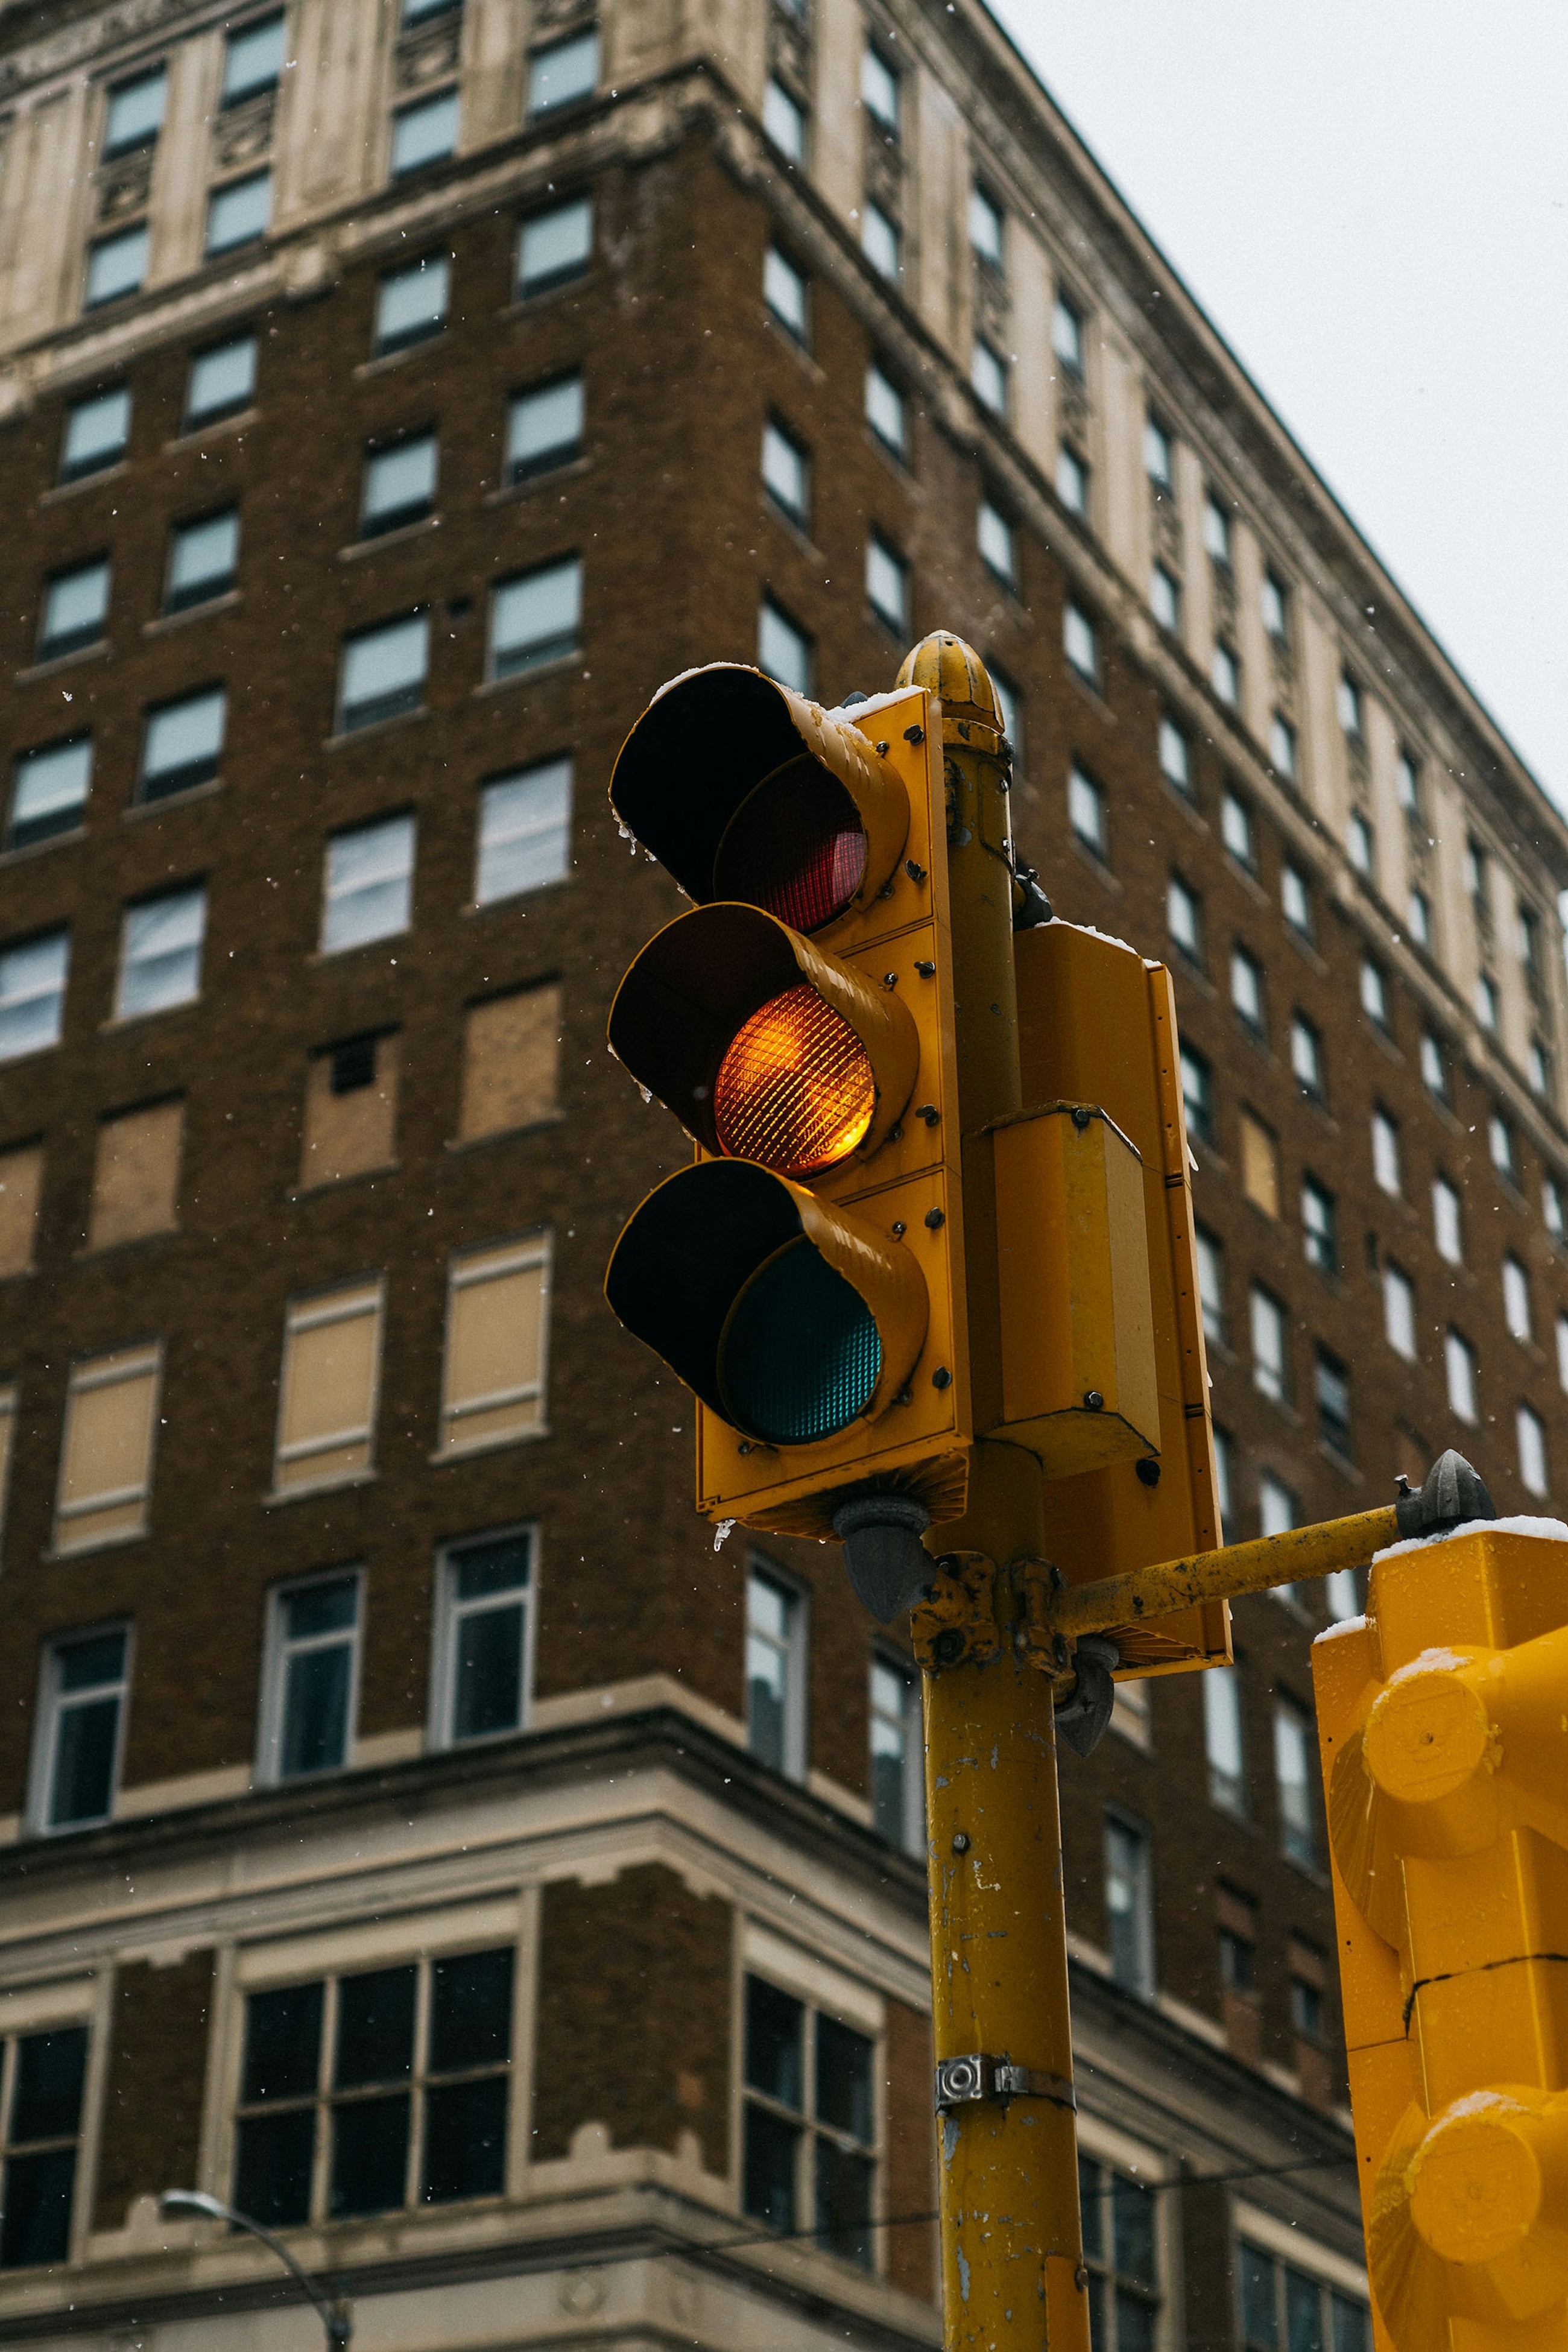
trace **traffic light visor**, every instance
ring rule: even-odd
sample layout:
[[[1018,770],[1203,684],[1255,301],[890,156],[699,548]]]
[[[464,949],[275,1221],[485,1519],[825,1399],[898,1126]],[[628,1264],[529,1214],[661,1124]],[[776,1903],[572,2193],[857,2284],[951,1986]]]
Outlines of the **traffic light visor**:
[[[884,1141],[908,1104],[919,1066],[920,1041],[915,1021],[897,996],[770,916],[749,905],[725,902],[692,910],[656,935],[626,972],[611,1010],[610,1046],[637,1078],[679,1117],[699,1144],[728,1158],[752,1160],[789,1177],[818,1177],[857,1153],[867,1154]]]
[[[712,1160],[682,1171],[647,1197],[626,1226],[610,1261],[605,1289],[613,1310],[721,1419],[753,1440],[782,1447],[819,1442],[891,1404],[914,1368],[925,1338],[929,1309],[923,1277],[908,1251],[861,1216],[835,1208],[751,1161]]]
[[[700,906],[728,898],[761,907],[805,933],[818,931],[875,898],[895,868],[909,834],[909,795],[894,772],[859,729],[745,666],[716,665],[688,674],[662,690],[630,732],[616,762],[609,793],[618,817]]]

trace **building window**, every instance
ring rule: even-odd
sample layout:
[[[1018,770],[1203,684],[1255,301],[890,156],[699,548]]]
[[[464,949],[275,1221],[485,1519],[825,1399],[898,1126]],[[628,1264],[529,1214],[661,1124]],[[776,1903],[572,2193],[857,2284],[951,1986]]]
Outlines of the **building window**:
[[[161,1349],[155,1341],[77,1360],[70,1369],[62,1435],[53,1540],[55,1553],[67,1555],[146,1534],[162,1369]]]
[[[1235,1539],[1234,1486],[1232,1471],[1233,1444],[1228,1433],[1215,1425],[1214,1432],[1215,1482],[1215,1498],[1220,1522],[1220,1538],[1222,1544],[1228,1544]]]
[[[806,1763],[805,1670],[806,1610],[803,1595],[777,1576],[753,1564],[748,1574],[746,1643],[748,1736],[751,1751],[763,1762],[796,1780],[805,1779]]]
[[[1568,1213],[1565,1210],[1563,1190],[1557,1179],[1549,1175],[1543,1178],[1542,1199],[1542,1217],[1547,1232],[1553,1240],[1561,1244],[1568,1235]]]
[[[1329,1276],[1337,1275],[1341,1267],[1337,1231],[1337,1208],[1334,1195],[1314,1178],[1308,1174],[1302,1180],[1301,1210],[1305,1254],[1309,1263]]]
[[[1254,819],[1249,805],[1228,788],[1221,798],[1221,834],[1225,847],[1237,862],[1249,870],[1255,869],[1257,859]]]
[[[1363,690],[1358,681],[1347,671],[1342,671],[1338,686],[1337,707],[1340,724],[1346,736],[1358,743],[1364,740],[1364,716]]]
[[[1279,2352],[1283,2347],[1332,2347],[1332,2352],[1370,2352],[1371,2337],[1366,2306],[1244,2241],[1240,2245],[1241,2294],[1245,2352]]]
[[[1079,2158],[1079,2181],[1090,2338],[1095,2352],[1151,2352],[1160,2331],[1159,2274],[1154,2194],[1134,2180],[1081,2153]]]
[[[1146,475],[1157,489],[1169,492],[1174,487],[1174,456],[1173,436],[1167,425],[1151,411],[1145,418],[1143,440],[1143,459]]]
[[[597,29],[588,28],[535,50],[529,59],[527,111],[531,119],[593,96],[597,86],[599,75],[599,41]]]
[[[1510,1333],[1517,1339],[1529,1343],[1532,1335],[1529,1281],[1525,1268],[1517,1257],[1510,1254],[1504,1256],[1502,1267],[1502,1288],[1505,1319]]]
[[[101,153],[104,163],[154,145],[163,124],[166,99],[166,69],[162,64],[152,70],[115,87],[110,91]]]
[[[1449,1087],[1447,1059],[1442,1045],[1430,1032],[1423,1033],[1420,1050],[1420,1065],[1423,1082],[1436,1100],[1445,1104],[1449,1101]]]
[[[56,1045],[60,1040],[69,956],[69,932],[63,928],[0,950],[0,1063]]]
[[[14,768],[10,806],[4,845],[7,851],[80,828],[89,792],[92,762],[91,737],[82,737],[20,754]]]
[[[1432,1197],[1435,1239],[1439,1254],[1451,1264],[1461,1265],[1463,1260],[1461,1199],[1458,1188],[1441,1174],[1433,1179]]]
[[[1193,963],[1202,964],[1202,935],[1200,901],[1189,887],[1175,875],[1167,877],[1167,927],[1172,940]]]
[[[1298,774],[1298,740],[1296,728],[1281,713],[1275,711],[1270,719],[1269,756],[1275,771],[1287,781],[1295,782]]]
[[[237,2123],[234,2200],[241,2210],[270,2229],[500,2194],[505,2185],[515,1954],[502,1947],[249,1993]]]
[[[485,905],[564,879],[568,868],[573,772],[570,759],[558,758],[485,784],[480,791],[475,886],[475,904]]]
[[[1310,943],[1314,940],[1315,929],[1311,897],[1306,879],[1296,867],[1287,863],[1281,868],[1280,887],[1281,907],[1287,924]]]
[[[1348,848],[1351,863],[1357,872],[1369,880],[1375,877],[1375,844],[1373,827],[1363,811],[1355,810],[1351,813],[1348,832]]]
[[[1271,1218],[1278,1219],[1280,1213],[1280,1196],[1278,1141],[1272,1130],[1250,1110],[1243,1109],[1239,1120],[1241,1184],[1245,1196]]]
[[[144,282],[150,247],[149,230],[143,223],[97,240],[89,249],[85,289],[85,307],[91,310],[138,292]]]
[[[404,617],[355,634],[344,641],[340,669],[337,729],[342,735],[418,710],[423,706],[428,666],[429,624],[427,612],[417,611]]]
[[[1483,971],[1477,977],[1474,993],[1474,1003],[1477,1019],[1484,1029],[1494,1034],[1499,1031],[1500,1014],[1499,989],[1491,975]]]
[[[496,585],[491,593],[488,668],[490,678],[498,680],[533,672],[555,661],[572,657],[581,650],[582,559],[573,555]]]
[[[1540,1037],[1532,1037],[1528,1049],[1528,1076],[1532,1090],[1539,1096],[1549,1097],[1552,1091],[1552,1065],[1549,1051]]]
[[[59,1637],[49,1643],[42,1662],[28,1822],[38,1833],[58,1832],[109,1820],[118,1786],[128,1685],[130,1636],[121,1625]]]
[[[1383,1285],[1385,1336],[1390,1346],[1408,1360],[1415,1360],[1416,1355],[1415,1294],[1411,1280],[1399,1267],[1388,1262],[1383,1269]]]
[[[1260,587],[1260,607],[1264,626],[1268,635],[1279,644],[1288,644],[1289,635],[1289,590],[1279,575],[1270,569],[1266,569]]]
[[[759,610],[758,646],[758,667],[768,676],[799,694],[810,693],[813,650],[810,638],[769,598],[763,598]]]
[[[747,1976],[746,1991],[742,2179],[742,2210],[748,2217],[788,2236],[811,2229],[819,2245],[868,2269],[873,2267],[871,2231],[876,2137],[873,2074],[874,2044],[868,2037],[754,1976]]]
[[[1445,1369],[1449,1407],[1458,1417],[1473,1423],[1478,1420],[1477,1396],[1478,1385],[1476,1355],[1473,1349],[1458,1332],[1450,1327],[1445,1337]]]
[[[376,355],[384,355],[411,346],[441,331],[447,323],[450,287],[450,257],[445,254],[429,255],[381,277],[377,287],[374,345]]]
[[[977,184],[971,188],[968,211],[968,222],[971,248],[980,260],[1000,274],[1005,268],[1005,215],[1002,208],[984,188]]]
[[[409,927],[416,839],[416,818],[403,814],[332,836],[327,845],[323,883],[321,952],[336,953],[401,932]]]
[[[363,476],[359,537],[363,540],[377,537],[423,520],[433,509],[437,476],[437,440],[435,432],[428,430],[387,447],[367,450]]]
[[[89,477],[115,464],[123,457],[128,443],[132,402],[129,389],[121,385],[78,401],[66,410],[58,478],[62,484]]]
[[[1415,754],[1406,747],[1402,746],[1397,755],[1395,773],[1395,787],[1398,804],[1409,818],[1419,821],[1423,816],[1420,763]]]
[[[805,113],[800,103],[774,75],[767,81],[763,103],[763,127],[766,133],[790,163],[799,165],[804,162],[805,143]]]
[[[987,664],[1005,736],[1014,753],[1014,775],[1016,780],[1022,772],[1024,761],[1021,705],[1017,688],[994,659]]]
[[[1205,545],[1213,562],[1223,568],[1229,569],[1232,563],[1232,535],[1230,516],[1215,491],[1211,489],[1205,495],[1204,526]]]
[[[0,1153],[0,1275],[10,1276],[33,1270],[44,1168],[44,1146],[35,1143],[13,1147]],[[0,1386],[0,1514],[4,1507],[15,1427],[17,1391],[13,1383]]]
[[[546,1433],[545,1409],[552,1244],[549,1234],[536,1234],[467,1251],[453,1257],[449,1272],[441,1402],[440,1456],[467,1454]]]
[[[128,1020],[192,1002],[199,996],[206,914],[206,890],[199,884],[128,906],[123,918],[115,1018]]]
[[[1070,374],[1081,380],[1085,372],[1085,353],[1084,314],[1074,301],[1063,292],[1058,291],[1053,307],[1051,338],[1053,351],[1058,362]]]
[[[193,356],[187,379],[184,423],[187,430],[242,412],[250,404],[255,394],[258,362],[258,339],[254,333],[247,333]]]
[[[110,602],[110,571],[108,558],[100,558],[54,575],[46,584],[41,608],[37,656],[40,661],[55,660],[102,641]]]
[[[1516,1411],[1516,1433],[1521,1480],[1528,1491],[1539,1497],[1545,1497],[1549,1492],[1545,1426],[1540,1416],[1527,1404],[1521,1403]]]
[[[286,1311],[273,1477],[274,1492],[279,1495],[363,1478],[373,1471],[385,1286],[379,1276],[289,1301]]]
[[[1214,1140],[1213,1092],[1212,1071],[1208,1061],[1194,1048],[1184,1044],[1179,1048],[1184,1104],[1189,1134],[1211,1146]]]
[[[1154,1983],[1152,1893],[1150,1843],[1147,1832],[1117,1814],[1106,1814],[1104,1829],[1104,1896],[1111,1979],[1123,1990],[1147,1999],[1152,1997]]]
[[[1186,798],[1193,798],[1193,788],[1190,747],[1186,735],[1167,714],[1161,718],[1158,733],[1158,755],[1161,771],[1166,781]]]
[[[1217,641],[1214,648],[1211,662],[1211,684],[1217,698],[1229,709],[1238,709],[1240,698],[1240,664],[1234,648],[1223,641]]]
[[[860,97],[865,110],[889,137],[896,140],[900,131],[900,76],[876,47],[868,44],[861,50]]]
[[[1271,1473],[1264,1472],[1259,1477],[1259,1533],[1266,1538],[1289,1532],[1298,1524],[1299,1513],[1297,1497],[1291,1490]],[[1282,1590],[1294,1591],[1293,1586]]]
[[[232,508],[173,528],[170,534],[163,612],[177,613],[224,593],[233,587],[237,573],[239,541],[239,516],[237,508]]]
[[[221,103],[226,109],[277,87],[284,64],[284,21],[280,14],[232,31],[226,39]]]
[[[900,389],[876,362],[871,362],[867,369],[865,404],[867,422],[880,443],[902,463],[908,463],[908,431],[905,397]]]
[[[1276,1774],[1282,1851],[1289,1858],[1309,1868],[1316,1864],[1317,1844],[1310,1758],[1310,1731],[1308,1717],[1294,1701],[1279,1695],[1276,1701],[1274,1726]]]
[[[1386,1112],[1380,1108],[1373,1111],[1371,1125],[1372,1156],[1374,1179],[1379,1188],[1390,1196],[1398,1197],[1402,1192],[1401,1150],[1398,1125]]]
[[[1068,809],[1070,827],[1076,837],[1103,861],[1109,853],[1105,793],[1100,786],[1075,762],[1069,772],[1068,789]]]
[[[592,257],[594,222],[592,200],[583,197],[531,216],[521,223],[518,244],[517,278],[519,296],[529,299],[584,275]]]
[[[1089,472],[1087,464],[1076,451],[1064,444],[1058,451],[1055,484],[1058,498],[1070,513],[1086,521],[1089,516]]]
[[[763,279],[764,302],[773,317],[798,343],[805,344],[808,339],[808,304],[807,281],[803,272],[775,246],[771,245],[764,258]]]
[[[994,415],[1005,419],[1008,413],[1009,371],[1007,362],[984,338],[976,338],[973,348],[970,375],[972,386],[980,401]],[[1061,488],[1061,465],[1058,459],[1058,494]]]
[[[1348,1460],[1352,1454],[1350,1371],[1346,1364],[1321,1344],[1316,1350],[1315,1382],[1320,1437],[1331,1447]]]
[[[1202,1318],[1206,1339],[1221,1345],[1225,1339],[1225,1265],[1223,1244],[1204,1227],[1195,1228],[1195,1263]]]
[[[1233,1007],[1246,1025],[1261,1038],[1267,1032],[1263,969],[1258,959],[1239,944],[1233,948],[1230,961],[1230,984]]]
[[[909,572],[907,563],[875,533],[867,540],[865,565],[866,595],[874,612],[901,640],[909,625]]]
[[[341,1770],[349,1763],[357,1710],[362,1581],[358,1570],[275,1589],[269,1598],[264,1699],[257,1777],[264,1783],[279,1783]]]
[[[1325,1601],[1331,1622],[1343,1622],[1362,1613],[1365,1595],[1362,1571],[1355,1570],[1333,1570],[1324,1580]]]
[[[549,982],[490,996],[468,1006],[464,1017],[458,1139],[462,1142],[535,1127],[559,1115],[559,1075],[563,992],[558,982]]]
[[[1289,1390],[1287,1321],[1286,1309],[1278,1298],[1260,1286],[1254,1285],[1250,1294],[1250,1328],[1254,1384],[1259,1392],[1276,1402],[1285,1402]]]
[[[1369,958],[1363,957],[1361,962],[1359,980],[1361,1005],[1367,1017],[1386,1032],[1390,1026],[1386,981],[1383,970]]]
[[[406,176],[452,156],[456,152],[458,129],[458,92],[449,89],[400,109],[392,118],[391,170],[394,179]]]
[[[205,250],[208,258],[229,252],[263,238],[270,226],[272,194],[270,171],[263,170],[213,191],[208,201]]]
[[[64,2263],[69,2258],[76,2176],[88,2048],[87,2026],[71,2024],[16,2037],[8,2045],[0,2045],[0,2061],[10,2062],[3,2179],[4,2218],[0,2222],[0,2267],[7,2270]]]
[[[227,694],[218,686],[150,709],[145,721],[137,797],[143,803],[158,801],[212,780],[217,774],[225,740]]]
[[[1181,583],[1165,565],[1156,563],[1152,570],[1150,593],[1151,608],[1158,623],[1174,635],[1180,633],[1182,623]]]
[[[1317,1101],[1322,1101],[1325,1093],[1323,1051],[1321,1032],[1304,1014],[1298,1012],[1292,1015],[1290,1033],[1290,1055],[1292,1071],[1303,1093]]]
[[[977,543],[980,555],[988,571],[1009,590],[1016,591],[1017,586],[1016,536],[1013,524],[989,499],[982,499],[977,509]]]
[[[1407,926],[1411,938],[1425,949],[1430,950],[1432,943],[1432,909],[1430,900],[1422,889],[1413,885],[1407,896]]]
[[[889,282],[896,282],[901,273],[901,231],[892,219],[876,204],[867,201],[862,208],[860,241],[863,252],[878,274]]]
[[[1492,1163],[1497,1172],[1510,1183],[1518,1183],[1517,1150],[1513,1129],[1508,1120],[1495,1109],[1489,1117],[1489,1150]]]
[[[873,1655],[870,1671],[869,1711],[871,1791],[874,1821],[879,1836],[917,1857],[924,1853],[925,1836],[921,1691],[917,1676],[905,1662],[884,1655]]]
[[[521,1527],[447,1546],[438,1566],[435,1678],[437,1736],[443,1745],[457,1745],[500,1736],[522,1728],[529,1696],[529,1664],[531,1622],[533,1533]]]
[[[528,480],[574,460],[582,454],[584,427],[584,383],[579,372],[514,397],[508,407],[507,478],[513,483]]]
[[[789,520],[803,529],[807,526],[809,512],[809,460],[805,447],[772,417],[764,424],[761,471],[764,487]]]
[[[1211,1667],[1202,1677],[1209,1800],[1215,1806],[1244,1818],[1248,1811],[1240,1675],[1235,1665]]]
[[[1063,649],[1069,667],[1085,681],[1098,689],[1100,682],[1100,654],[1096,624],[1081,607],[1069,601],[1064,609]]]

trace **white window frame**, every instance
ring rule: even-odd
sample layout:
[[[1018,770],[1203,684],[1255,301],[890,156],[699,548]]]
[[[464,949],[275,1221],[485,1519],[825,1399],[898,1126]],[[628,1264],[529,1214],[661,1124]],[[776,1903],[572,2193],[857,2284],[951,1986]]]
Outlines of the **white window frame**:
[[[574,774],[573,757],[569,752],[532,762],[524,768],[485,779],[479,786],[475,831],[474,907],[503,904],[518,897],[558,886],[570,878]],[[563,816],[529,824],[496,840],[487,833],[487,814],[490,794],[535,777],[558,779],[563,786]],[[516,889],[487,891],[482,887],[486,856],[515,841],[556,835],[563,835],[563,855],[560,870],[535,880],[525,881]]]
[[[1102,1822],[1102,1865],[1107,1921],[1106,1953],[1112,1981],[1135,1997],[1152,2001],[1158,1986],[1152,1834],[1147,1824],[1115,1805],[1106,1807]],[[1110,1929],[1111,1832],[1113,1827],[1136,1842],[1139,1853],[1135,1908],[1139,1946],[1137,1983],[1126,1983],[1114,1975],[1113,1937]]]
[[[511,1239],[477,1244],[454,1253],[448,1261],[437,1415],[437,1441],[432,1462],[445,1462],[536,1441],[550,1434],[548,1414],[554,1273],[552,1228],[541,1228]],[[448,1402],[447,1386],[456,1300],[461,1290],[536,1267],[543,1267],[540,1294],[539,1370],[536,1382]],[[534,1425],[464,1442],[456,1433],[468,1416],[531,1402],[537,1397],[541,1415]]]
[[[272,1498],[282,1500],[366,1482],[374,1475],[384,1345],[386,1282],[383,1274],[336,1284],[330,1288],[295,1296],[286,1302],[273,1454]],[[374,1298],[367,1314],[374,1326],[371,1384],[366,1422],[285,1444],[283,1433],[291,1344],[296,1336],[336,1322],[366,1319],[366,1298]],[[350,1445],[364,1444],[368,1458],[364,1468],[332,1472],[317,1481],[306,1477],[288,1486],[278,1483],[278,1472],[286,1463],[300,1462]]]
[[[41,1657],[23,1818],[27,1833],[37,1836],[64,1836],[113,1819],[121,1780],[127,1721],[134,1665],[134,1621],[118,1617],[100,1623],[63,1630],[49,1638]],[[118,1691],[118,1714],[108,1811],[102,1815],[52,1826],[48,1819],[58,1759],[58,1736],[61,1716],[68,1710],[58,1686],[60,1652],[77,1643],[117,1633],[124,1636],[123,1662],[118,1685],[96,1685],[92,1696],[100,1696],[112,1687]]]
[[[747,1725],[747,1753],[757,1754],[751,1745],[749,1644],[752,1637],[749,1601],[754,1581],[771,1586],[785,1602],[785,1634],[781,1648],[784,1662],[784,1733],[781,1769],[785,1777],[801,1784],[808,1779],[809,1714],[808,1693],[811,1613],[809,1591],[766,1555],[752,1550],[747,1559],[744,1631],[747,1657],[742,1719]]]
[[[475,1531],[445,1542],[437,1551],[436,1612],[431,1654],[428,1746],[438,1750],[478,1748],[528,1729],[533,1705],[541,1528],[537,1521],[526,1520]],[[465,1604],[456,1599],[456,1570],[463,1552],[487,1543],[521,1538],[529,1550],[526,1580],[516,1590],[523,1596],[519,1721],[514,1727],[458,1740],[454,1730],[458,1628],[461,1619],[497,1605],[498,1595]]]
[[[366,1580],[363,1565],[352,1563],[292,1578],[270,1587],[267,1592],[262,1684],[254,1776],[256,1785],[268,1787],[316,1784],[353,1767],[358,1738],[358,1718],[363,1667]],[[318,1772],[282,1779],[279,1770],[287,1688],[287,1667],[289,1657],[313,1647],[339,1646],[342,1636],[339,1630],[291,1647],[284,1634],[283,1607],[289,1596],[352,1578],[355,1590],[354,1622],[350,1638],[351,1662],[343,1754],[341,1763]]]

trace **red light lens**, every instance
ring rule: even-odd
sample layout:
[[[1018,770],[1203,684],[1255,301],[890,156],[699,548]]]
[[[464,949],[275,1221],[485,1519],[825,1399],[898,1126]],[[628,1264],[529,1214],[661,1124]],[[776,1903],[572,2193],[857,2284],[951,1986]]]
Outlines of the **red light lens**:
[[[762,782],[740,806],[721,841],[714,866],[714,896],[754,904],[805,934],[819,930],[844,914],[862,885],[867,866],[867,840],[856,806],[847,791],[814,760],[805,756],[785,764]]]

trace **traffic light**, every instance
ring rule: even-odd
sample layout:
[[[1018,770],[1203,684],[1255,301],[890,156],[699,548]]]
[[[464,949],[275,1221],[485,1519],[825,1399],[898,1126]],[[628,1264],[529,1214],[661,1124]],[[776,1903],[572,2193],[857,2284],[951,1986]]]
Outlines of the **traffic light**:
[[[632,1214],[605,1276],[610,1306],[697,1394],[699,1507],[776,1532],[831,1538],[842,1505],[868,1487],[917,1506],[913,1526],[962,1508],[970,1425],[952,961],[947,935],[947,841],[941,761],[930,698],[917,688],[830,713],[749,667],[721,664],[688,674],[658,695],[622,747],[610,794],[621,822],[696,903],[648,942],[624,977],[609,1017],[610,1045],[646,1090],[674,1112],[696,1145],[695,1163],[665,1181]]]
[[[1373,1562],[1366,1616],[1319,1639],[1313,1660],[1349,2062],[1376,2340],[1384,2352],[1529,2352],[1568,2344],[1568,1543],[1500,1525],[1384,1554]]]

